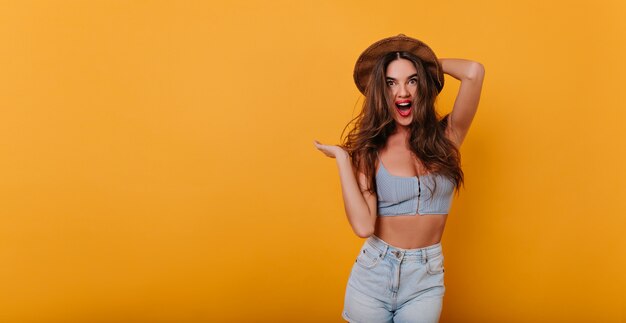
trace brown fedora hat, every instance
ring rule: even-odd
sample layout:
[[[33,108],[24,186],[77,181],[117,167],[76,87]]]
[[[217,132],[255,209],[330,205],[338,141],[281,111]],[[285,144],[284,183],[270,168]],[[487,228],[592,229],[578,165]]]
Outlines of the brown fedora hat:
[[[444,83],[444,76],[442,68],[433,50],[422,41],[409,37],[403,34],[382,39],[369,46],[359,57],[354,68],[354,80],[359,91],[364,94],[372,71],[377,61],[387,53],[403,51],[412,53],[424,61],[426,68],[436,85],[439,94],[442,90]]]

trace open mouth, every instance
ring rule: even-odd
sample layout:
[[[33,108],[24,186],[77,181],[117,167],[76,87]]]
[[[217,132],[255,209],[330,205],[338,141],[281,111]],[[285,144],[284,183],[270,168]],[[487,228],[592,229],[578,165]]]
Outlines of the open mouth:
[[[411,114],[411,110],[412,102],[409,100],[401,100],[395,102],[395,105],[398,112],[401,116],[406,117]]]

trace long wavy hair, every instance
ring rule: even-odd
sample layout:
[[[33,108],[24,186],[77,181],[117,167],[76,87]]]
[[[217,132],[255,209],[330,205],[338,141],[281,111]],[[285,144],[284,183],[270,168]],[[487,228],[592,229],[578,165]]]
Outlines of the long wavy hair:
[[[381,58],[374,67],[365,91],[365,98],[361,112],[344,127],[341,137],[350,124],[355,124],[339,146],[345,149],[350,156],[356,177],[359,171],[364,173],[369,182],[367,190],[372,193],[376,193],[375,170],[379,150],[384,147],[389,137],[396,130],[396,123],[393,117],[395,106],[387,87],[386,76],[387,67],[393,61],[399,59],[406,59],[412,62],[417,70],[418,82],[418,89],[411,106],[413,117],[410,127],[409,148],[417,156],[428,171],[446,176],[455,184],[455,189],[458,196],[460,186],[464,184],[464,175],[460,165],[460,153],[455,144],[445,136],[445,130],[448,124],[450,114],[440,117],[435,108],[435,101],[438,94],[434,81],[426,70],[424,63],[420,58],[408,52],[390,52]]]

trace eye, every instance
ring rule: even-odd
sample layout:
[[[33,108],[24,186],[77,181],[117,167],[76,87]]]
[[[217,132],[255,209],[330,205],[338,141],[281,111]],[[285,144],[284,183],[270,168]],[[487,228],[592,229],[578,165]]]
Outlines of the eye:
[[[409,84],[415,85],[416,83],[417,85],[417,79],[413,78],[409,80]]]
[[[388,80],[387,83],[388,86],[392,86],[394,82],[390,80]]]

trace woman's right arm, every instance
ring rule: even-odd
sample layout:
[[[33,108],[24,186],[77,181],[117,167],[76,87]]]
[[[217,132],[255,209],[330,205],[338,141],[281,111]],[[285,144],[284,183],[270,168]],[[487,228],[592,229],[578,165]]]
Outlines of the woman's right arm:
[[[376,195],[371,193],[366,189],[368,186],[368,181],[364,173],[359,171],[357,177],[359,178],[358,183],[355,177],[352,164],[349,156],[346,152],[345,154],[340,154],[336,157],[340,178],[345,211],[349,222],[356,235],[362,238],[366,238],[373,234],[375,226],[377,211],[377,200]]]
[[[350,157],[348,153],[341,147],[334,145],[325,145],[314,139],[315,147],[329,157],[336,159],[338,165],[345,211],[351,226],[356,235],[362,238],[366,238],[373,234],[377,215],[377,199],[376,194],[370,193],[367,189],[369,182],[364,173],[358,171],[358,184],[355,177]]]

